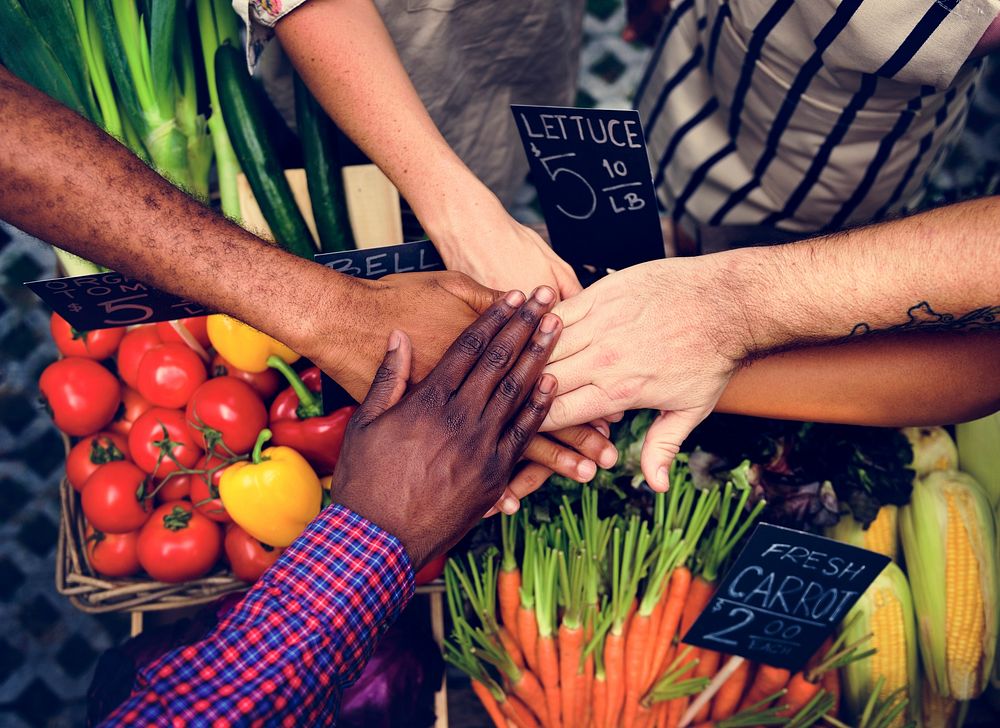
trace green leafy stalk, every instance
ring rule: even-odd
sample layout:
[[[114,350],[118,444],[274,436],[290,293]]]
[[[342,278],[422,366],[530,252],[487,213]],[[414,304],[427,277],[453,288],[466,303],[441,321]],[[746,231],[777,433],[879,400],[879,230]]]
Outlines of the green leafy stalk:
[[[802,709],[785,724],[787,728],[808,728],[817,724],[825,715],[831,711],[834,705],[834,697],[825,690],[820,690]]]
[[[213,148],[204,116],[200,115],[197,108],[197,92],[192,45],[186,14],[182,12],[177,15],[176,43],[175,58],[177,66],[177,86],[176,117],[178,126],[187,140],[187,158],[190,177],[189,193],[207,202],[209,193],[209,176],[212,160]]]
[[[747,476],[750,464],[746,461],[731,472],[731,479],[725,484],[714,529],[699,555],[702,565],[701,577],[711,583],[717,579],[720,567],[766,505],[762,498],[746,513],[745,509],[752,492]]]
[[[535,605],[535,591],[534,586],[535,580],[537,536],[537,531],[530,524],[527,513],[527,509],[522,509],[524,540],[524,549],[522,557],[521,573],[522,577],[519,591],[521,604],[521,608],[528,610],[533,610]]]
[[[539,638],[543,639],[552,638],[556,628],[557,596],[559,587],[558,568],[558,551],[545,543],[543,534],[539,534],[536,555],[536,566],[534,574],[534,581],[535,611],[538,628]]]
[[[706,677],[697,678],[693,677],[683,678],[687,674],[694,670],[701,660],[695,659],[689,659],[692,648],[687,646],[671,663],[663,675],[642,699],[643,706],[648,708],[651,704],[689,696],[703,691],[711,680]]]
[[[223,214],[239,222],[241,215],[237,179],[241,169],[227,132],[219,104],[214,58],[216,50],[224,43],[239,44],[239,36],[235,14],[227,0],[195,0],[198,27],[209,95],[210,113],[207,122],[210,140],[214,148],[219,191]]]
[[[748,728],[752,726],[778,726],[785,725],[789,719],[780,715],[786,706],[780,704],[768,708],[788,692],[785,688],[751,705],[744,710],[728,718],[716,722],[716,728]],[[825,721],[829,716],[824,716]]]
[[[83,0],[71,0],[71,5],[88,77],[99,112],[99,118],[93,118],[107,133],[124,142],[124,131],[123,124],[108,72],[104,51],[92,4],[87,3]]]

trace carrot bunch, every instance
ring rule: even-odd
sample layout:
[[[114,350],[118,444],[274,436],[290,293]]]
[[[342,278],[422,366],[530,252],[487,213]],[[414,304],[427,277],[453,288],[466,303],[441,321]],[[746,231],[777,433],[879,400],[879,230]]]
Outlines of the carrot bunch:
[[[764,507],[763,502],[752,503],[745,464],[733,471],[725,482],[696,487],[683,454],[674,461],[669,492],[652,495],[649,512],[599,515],[597,489],[585,489],[577,506],[564,497],[558,514],[539,523],[526,505],[516,517],[501,516],[501,552],[491,547],[478,557],[451,560],[445,574],[453,631],[448,650],[448,661],[468,673],[490,717],[514,726],[537,725],[546,728],[676,728],[691,696],[701,693],[719,668],[719,656],[678,642],[708,602],[721,569]],[[729,720],[751,706],[742,705],[755,672],[749,664],[733,677],[700,719]],[[784,688],[789,675],[756,702]],[[706,659],[715,666],[711,671],[703,667]]]

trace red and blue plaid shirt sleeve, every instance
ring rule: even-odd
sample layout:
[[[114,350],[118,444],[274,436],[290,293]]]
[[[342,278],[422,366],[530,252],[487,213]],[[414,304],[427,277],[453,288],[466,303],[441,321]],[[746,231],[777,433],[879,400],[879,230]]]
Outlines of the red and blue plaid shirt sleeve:
[[[380,635],[393,623],[414,592],[412,564],[400,541],[349,510],[335,505],[328,507],[285,552],[232,612],[202,641],[169,652],[139,672],[132,696],[108,718],[107,725],[209,726],[260,725],[306,726],[335,724],[342,691],[357,679]]]

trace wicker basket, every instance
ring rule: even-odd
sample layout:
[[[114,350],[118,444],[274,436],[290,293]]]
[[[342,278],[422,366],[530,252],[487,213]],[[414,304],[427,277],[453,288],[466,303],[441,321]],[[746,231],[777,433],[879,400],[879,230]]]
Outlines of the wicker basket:
[[[227,570],[219,569],[204,578],[186,582],[171,584],[155,581],[144,575],[122,579],[108,579],[98,575],[88,562],[85,535],[86,526],[78,493],[64,477],[60,484],[60,520],[57,544],[55,581],[57,591],[68,598],[73,605],[84,612],[97,613],[120,611],[140,612],[176,609],[211,602],[228,593],[249,589],[251,585],[235,578]],[[69,439],[63,434],[64,445],[68,455],[70,445]]]
[[[84,612],[93,613],[120,611],[154,611],[176,609],[211,602],[228,593],[249,589],[251,585],[236,579],[227,571],[221,569],[201,579],[175,584],[153,581],[147,576],[122,579],[108,579],[98,576],[87,560],[85,544],[85,524],[80,505],[79,495],[64,477],[60,485],[61,512],[57,548],[55,582],[58,593],[68,597],[71,603]]]

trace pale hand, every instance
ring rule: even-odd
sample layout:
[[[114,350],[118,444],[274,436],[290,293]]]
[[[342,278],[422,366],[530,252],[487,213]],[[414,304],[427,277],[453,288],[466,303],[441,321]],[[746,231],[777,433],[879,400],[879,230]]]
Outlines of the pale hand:
[[[654,408],[662,411],[646,435],[641,458],[642,469],[648,483],[658,491],[668,488],[668,469],[686,437],[712,410],[745,353],[738,323],[742,314],[724,284],[725,272],[714,255],[700,258],[674,259],[644,263],[610,275],[554,309],[566,326],[547,370],[558,378],[560,392],[542,429],[555,429],[636,408]]]
[[[514,220],[491,193],[477,198],[462,200],[462,211],[449,212],[450,222],[436,227],[428,226],[428,231],[449,269],[463,272],[484,285],[497,290],[517,290],[530,291],[540,285],[547,285],[556,291],[560,299],[566,299],[580,292],[582,288],[572,268],[556,254],[536,232]]]

